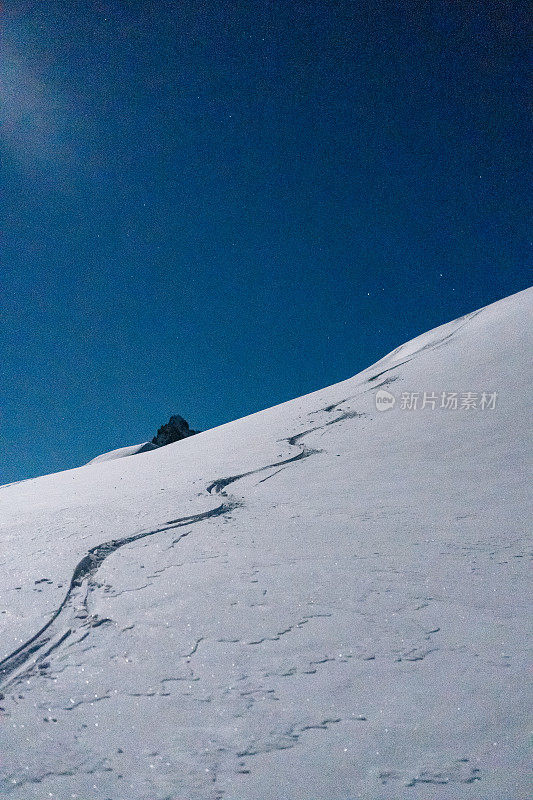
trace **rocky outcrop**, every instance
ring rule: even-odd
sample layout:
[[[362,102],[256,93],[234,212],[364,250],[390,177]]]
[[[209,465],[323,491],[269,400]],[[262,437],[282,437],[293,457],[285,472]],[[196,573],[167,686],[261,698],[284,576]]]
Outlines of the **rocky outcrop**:
[[[157,447],[164,446],[183,439],[195,434],[199,432],[189,428],[187,421],[177,414],[170,417],[169,422],[158,429],[157,435],[153,438],[151,443]]]
[[[159,428],[156,436],[150,441],[135,445],[123,447],[100,455],[88,462],[88,464],[93,464],[99,462],[106,461],[148,452],[157,448],[186,438],[200,432],[190,429],[185,419],[178,415],[172,415],[168,423]]]

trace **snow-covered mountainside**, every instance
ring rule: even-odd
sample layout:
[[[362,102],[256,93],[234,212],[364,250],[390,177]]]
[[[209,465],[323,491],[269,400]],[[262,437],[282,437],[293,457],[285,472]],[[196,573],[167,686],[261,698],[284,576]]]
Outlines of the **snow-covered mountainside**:
[[[348,800],[432,800],[524,800],[527,796],[526,636],[528,632],[526,430],[529,397],[528,330],[533,294],[530,289],[416,338],[351,380],[139,456],[109,460],[0,488],[0,797],[12,800]]]
[[[116,449],[100,455],[88,462],[89,464],[93,464],[105,461],[113,460],[150,451],[156,449],[157,446],[150,442],[146,442],[136,445],[128,446]]]
[[[122,447],[95,457],[87,463],[92,464],[104,461],[117,459],[151,451],[159,447],[171,444],[197,434],[199,432],[189,428],[188,422],[178,415],[172,415],[168,423],[162,426],[158,431],[155,437],[150,441],[137,445]]]

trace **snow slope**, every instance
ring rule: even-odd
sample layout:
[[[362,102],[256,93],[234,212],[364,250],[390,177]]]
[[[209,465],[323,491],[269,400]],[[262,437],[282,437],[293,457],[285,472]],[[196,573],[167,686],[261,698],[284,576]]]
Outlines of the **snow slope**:
[[[420,336],[350,380],[138,457],[118,458],[0,488],[0,797],[15,800],[282,800],[411,800],[526,800],[527,721],[526,644],[528,633],[526,430],[529,394],[528,327],[533,291],[528,290]],[[477,392],[477,408],[452,410],[439,407],[441,392]],[[402,409],[402,391],[439,394],[437,408]],[[379,387],[397,397],[394,409],[375,411],[375,395]],[[495,409],[479,407],[481,393],[498,393]]]
[[[157,446],[149,442],[145,442],[137,445],[128,446],[116,449],[100,455],[92,459],[88,464],[93,464],[105,461],[113,460],[139,454],[157,449]]]

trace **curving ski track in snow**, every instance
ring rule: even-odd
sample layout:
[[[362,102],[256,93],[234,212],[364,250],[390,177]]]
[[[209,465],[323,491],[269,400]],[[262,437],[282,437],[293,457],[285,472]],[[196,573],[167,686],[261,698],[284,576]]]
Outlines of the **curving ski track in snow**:
[[[345,420],[365,416],[355,411],[348,411],[325,423],[285,438],[289,446],[297,446],[301,448],[297,455],[242,473],[214,480],[206,488],[207,494],[219,494],[227,499],[215,508],[204,512],[167,521],[162,527],[102,543],[90,549],[77,565],[72,575],[69,588],[62,602],[46,624],[29,639],[0,662],[0,689],[15,685],[43,667],[46,658],[81,628],[86,626],[87,632],[109,621],[89,614],[88,607],[88,598],[95,585],[93,578],[105,559],[123,546],[168,530],[192,525],[203,520],[229,513],[240,506],[242,502],[225,494],[226,486],[246,477],[278,467],[283,467],[322,452],[299,443],[299,440],[309,434]],[[366,379],[365,383],[371,384],[383,375],[400,367],[426,351],[435,349],[446,343],[482,311],[478,310],[456,320],[459,324],[442,338],[428,343],[416,350],[406,359]],[[334,411],[344,400],[320,410],[327,412]],[[395,355],[403,349],[402,345],[390,354]],[[369,390],[378,388],[375,383]],[[189,536],[189,531],[180,537]]]
[[[122,547],[148,537],[173,529],[189,526],[207,519],[229,513],[242,505],[241,501],[227,496],[224,490],[228,485],[245,477],[273,468],[287,465],[321,452],[301,445],[301,452],[294,456],[241,474],[217,479],[207,486],[208,495],[214,492],[227,498],[223,503],[208,511],[167,521],[162,527],[118,539],[111,540],[92,547],[78,563],[72,575],[69,588],[62,602],[45,625],[30,638],[0,662],[0,689],[12,686],[29,677],[44,666],[45,659],[56,649],[69,639],[81,628],[85,627],[89,630],[110,621],[90,614],[88,610],[88,598],[95,585],[93,577],[105,560]],[[307,431],[287,440],[292,446],[296,440],[310,431]],[[189,531],[180,537],[189,536]]]

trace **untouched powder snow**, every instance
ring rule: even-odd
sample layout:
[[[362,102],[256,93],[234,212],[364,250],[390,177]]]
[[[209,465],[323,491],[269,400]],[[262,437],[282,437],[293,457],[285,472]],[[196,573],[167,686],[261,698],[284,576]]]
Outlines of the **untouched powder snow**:
[[[528,331],[533,292],[528,290],[420,336],[350,380],[140,456],[113,459],[0,488],[0,797],[12,800],[327,800],[526,800],[528,728],[526,667],[528,628],[526,430],[530,395]],[[376,411],[376,392],[392,394],[395,406]],[[458,393],[458,408],[441,408],[441,393]]]
[[[149,452],[157,448],[157,446],[150,442],[144,442],[146,443],[119,448],[100,455],[92,459],[88,464],[93,464],[105,461],[113,460],[134,455],[141,454],[145,452]]]

